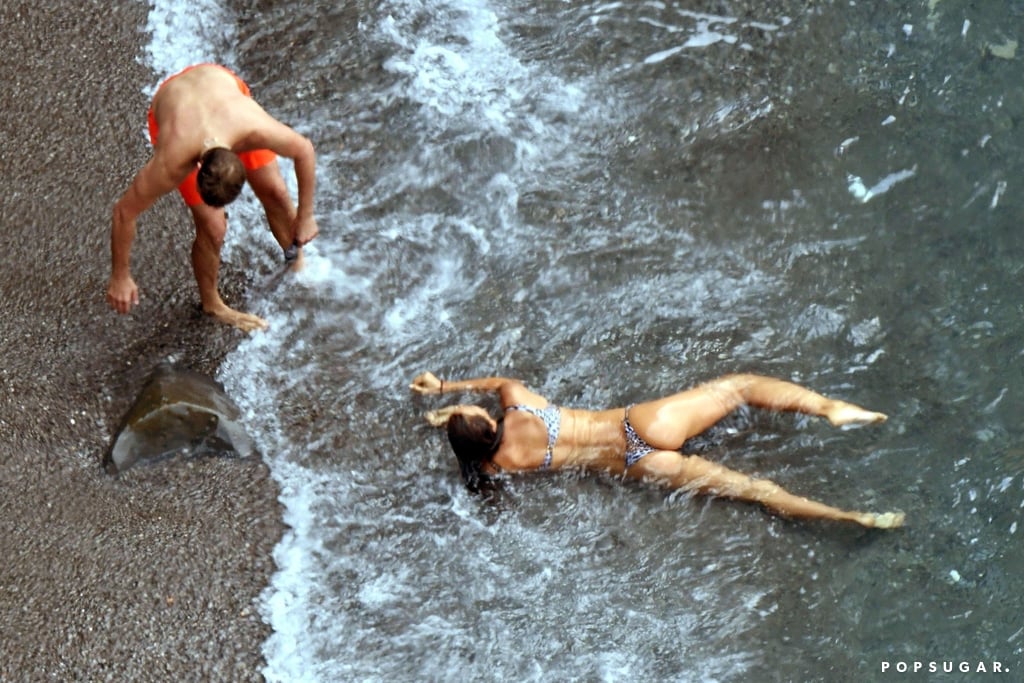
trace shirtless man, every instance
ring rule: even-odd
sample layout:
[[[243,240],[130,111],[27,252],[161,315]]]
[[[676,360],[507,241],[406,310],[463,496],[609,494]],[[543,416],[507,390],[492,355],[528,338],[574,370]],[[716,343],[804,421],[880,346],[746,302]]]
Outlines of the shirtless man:
[[[136,218],[162,196],[177,186],[192,214],[196,228],[191,258],[204,312],[244,331],[267,328],[266,320],[228,308],[220,296],[217,286],[221,249],[228,226],[224,206],[236,198],[247,180],[262,204],[272,232],[289,260],[296,258],[295,267],[300,267],[302,255],[295,252],[319,233],[313,213],[315,182],[315,152],[311,141],[273,118],[253,100],[245,83],[225,67],[205,63],[188,68],[165,81],[156,92],[148,115],[150,136],[155,152],[113,208],[111,241],[112,271],[107,294],[108,303],[123,315],[139,302],[138,288],[130,273],[130,249],[136,233]],[[276,160],[276,154],[293,159],[298,188],[298,209],[293,203]]]

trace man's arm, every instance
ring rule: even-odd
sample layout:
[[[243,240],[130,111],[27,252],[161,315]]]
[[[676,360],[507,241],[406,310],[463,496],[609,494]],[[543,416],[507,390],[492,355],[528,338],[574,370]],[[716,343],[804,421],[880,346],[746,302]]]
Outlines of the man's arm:
[[[160,197],[173,189],[176,184],[173,177],[163,167],[155,155],[139,172],[129,187],[113,208],[111,236],[111,274],[107,296],[109,304],[119,313],[127,313],[138,301],[138,289],[131,276],[130,265],[130,251],[136,232],[136,219]]]
[[[297,136],[301,138],[293,143],[294,150],[292,158],[294,163],[298,190],[297,221],[311,221],[315,218],[313,213],[316,180],[315,176],[316,166],[316,160],[314,147],[311,141],[303,136]],[[300,240],[300,245],[313,237],[311,236],[305,240]]]
[[[298,201],[297,212],[293,228],[293,235],[296,243],[301,246],[309,242],[318,235],[318,226],[314,217],[315,175],[316,161],[313,143],[308,139],[302,136],[302,142],[297,145],[297,156],[293,157],[298,189]]]
[[[254,141],[258,147],[269,149],[279,155],[292,159],[295,171],[298,190],[298,201],[297,212],[292,228],[294,240],[301,246],[312,240],[318,233],[318,227],[315,220],[314,211],[316,180],[316,158],[314,146],[309,139],[264,112],[266,120]]]

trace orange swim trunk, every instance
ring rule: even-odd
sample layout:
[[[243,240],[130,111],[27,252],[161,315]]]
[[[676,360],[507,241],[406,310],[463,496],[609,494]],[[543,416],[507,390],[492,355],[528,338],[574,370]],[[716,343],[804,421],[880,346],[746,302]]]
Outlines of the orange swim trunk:
[[[258,149],[239,153],[238,156],[247,170],[254,170],[267,165],[276,159],[276,154],[270,150],[264,149]],[[197,189],[198,164],[196,169],[191,172],[178,188],[188,208],[204,203]],[[225,67],[219,65],[205,64],[196,64],[186,68],[164,80],[157,92],[168,82],[174,78],[190,70],[200,66],[217,66],[223,69],[235,78],[240,92],[247,97],[251,97],[250,89],[242,79]],[[153,110],[151,105],[147,115],[149,132],[151,143],[155,146],[158,134],[158,128]]]

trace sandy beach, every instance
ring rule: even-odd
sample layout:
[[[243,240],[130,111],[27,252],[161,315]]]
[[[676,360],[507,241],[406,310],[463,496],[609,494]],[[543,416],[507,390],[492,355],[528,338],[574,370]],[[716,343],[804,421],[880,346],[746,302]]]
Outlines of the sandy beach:
[[[271,552],[283,531],[276,486],[262,460],[181,460],[133,470],[116,479],[106,474],[100,463],[120,420],[157,362],[170,358],[210,375],[242,336],[203,317],[188,260],[193,228],[178,196],[165,197],[142,218],[133,252],[133,270],[143,301],[130,316],[116,316],[106,304],[111,206],[150,153],[143,134],[147,101],[141,89],[156,78],[140,63],[147,9],[143,2],[0,4],[0,33],[5,47],[0,75],[6,111],[0,119],[0,167],[6,180],[0,210],[6,238],[0,329],[6,359],[0,370],[0,483],[0,555],[0,681],[74,680],[261,680],[261,643],[269,634],[255,604],[274,567]],[[243,297],[246,275],[240,264],[224,263],[221,288],[229,304]]]

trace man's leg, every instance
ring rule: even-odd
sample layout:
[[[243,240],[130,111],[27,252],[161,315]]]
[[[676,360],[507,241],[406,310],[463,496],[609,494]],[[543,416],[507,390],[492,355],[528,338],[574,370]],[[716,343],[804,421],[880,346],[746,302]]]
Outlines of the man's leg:
[[[294,239],[291,233],[292,223],[296,215],[296,209],[279,168],[278,162],[275,160],[259,168],[247,170],[247,178],[249,183],[264,209],[271,230],[280,247],[285,250],[292,246]],[[293,268],[297,269],[301,268],[302,258],[300,249]]]
[[[236,311],[226,305],[219,294],[218,283],[221,250],[227,229],[226,214],[223,208],[212,208],[203,203],[190,207],[196,227],[196,236],[192,249],[192,264],[199,289],[201,302],[204,312],[222,322],[236,327],[247,332],[268,327],[267,322],[257,316]]]

